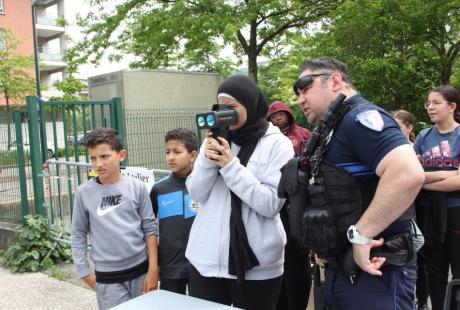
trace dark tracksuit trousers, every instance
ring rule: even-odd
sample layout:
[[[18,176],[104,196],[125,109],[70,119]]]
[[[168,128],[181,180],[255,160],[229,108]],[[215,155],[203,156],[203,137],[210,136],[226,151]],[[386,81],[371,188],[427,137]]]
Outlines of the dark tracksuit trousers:
[[[285,258],[283,279],[276,309],[279,310],[305,310],[308,304],[311,286],[312,282],[311,277],[311,271],[309,257],[309,250],[301,246],[291,235],[289,227],[287,210],[284,206],[280,212],[281,219],[287,235],[287,243],[285,247]]]

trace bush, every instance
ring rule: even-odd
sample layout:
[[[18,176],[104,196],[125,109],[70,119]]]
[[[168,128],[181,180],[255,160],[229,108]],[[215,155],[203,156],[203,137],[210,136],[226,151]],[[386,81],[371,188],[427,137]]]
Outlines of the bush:
[[[37,215],[26,215],[26,224],[21,227],[18,240],[5,251],[2,255],[1,262],[4,266],[9,268],[12,272],[35,272],[47,269],[58,263],[71,260],[71,249],[69,245],[63,245],[51,240],[51,235],[60,235],[61,239],[63,233],[49,228],[47,221],[43,216]]]
[[[10,151],[0,151],[0,163],[2,163],[4,165],[13,164],[17,164],[17,152],[16,150],[12,150]],[[30,156],[29,152],[25,150],[24,153],[24,157],[25,161],[29,161],[30,160]]]
[[[85,155],[86,153],[86,147],[82,145],[79,145],[77,148],[77,153],[80,157],[80,155]],[[68,155],[69,157],[73,157],[75,154],[75,149],[74,145],[70,144],[68,148]],[[58,150],[58,157],[60,158],[64,158],[66,155],[66,150],[63,148],[59,149]]]

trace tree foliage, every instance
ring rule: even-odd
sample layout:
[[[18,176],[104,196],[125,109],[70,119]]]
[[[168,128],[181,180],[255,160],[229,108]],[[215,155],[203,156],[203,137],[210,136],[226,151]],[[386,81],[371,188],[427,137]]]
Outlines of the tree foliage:
[[[67,59],[73,66],[88,61],[96,63],[107,50],[111,48],[123,53],[130,53],[138,57],[132,66],[146,68],[167,68],[192,69],[206,71],[217,71],[225,76],[237,65],[232,60],[220,58],[220,54],[223,49],[231,49],[240,62],[246,57],[248,63],[249,75],[257,81],[258,73],[257,60],[259,56],[272,55],[275,50],[282,50],[288,45],[290,38],[298,30],[304,31],[306,26],[321,19],[337,7],[343,0],[207,0],[171,1],[127,0],[118,5],[110,13],[105,9],[111,1],[107,0],[94,0],[90,2],[96,6],[95,10],[87,16],[79,19],[79,23],[84,29],[85,39],[67,52]],[[120,59],[120,54],[111,54],[111,60]]]
[[[305,36],[297,40],[295,47],[286,55],[275,60],[267,70],[275,68],[281,73],[272,80],[268,74],[268,81],[261,79],[264,88],[269,84],[279,85],[279,93],[275,96],[291,103],[295,100],[291,87],[300,72],[299,68],[305,58],[323,56],[333,56],[347,63],[352,81],[357,88],[365,97],[389,110],[404,108],[414,113],[420,121],[428,121],[423,105],[429,90],[438,85],[449,83],[459,83],[459,74],[452,68],[459,67],[460,13],[460,0],[376,0],[370,1],[356,0],[346,2],[335,11],[333,16],[322,25],[321,31],[311,36]]]
[[[0,92],[5,99],[7,110],[8,149],[11,144],[11,115],[10,108],[12,104],[18,104],[25,101],[25,96],[33,93],[35,86],[35,80],[26,70],[33,67],[33,56],[26,56],[16,53],[16,49],[21,42],[16,36],[12,30],[8,29],[0,29],[0,84]]]
[[[63,93],[63,95],[59,97],[52,97],[48,100],[53,101],[68,101],[87,100],[87,98],[81,98],[79,94],[80,94],[85,87],[85,84],[71,75],[68,75],[63,81],[59,80],[54,82],[53,84],[57,89]]]
[[[33,57],[21,55],[16,52],[17,46],[21,43],[12,30],[8,29],[4,29],[3,31],[0,31],[0,42],[4,42],[0,47],[0,89],[7,102],[7,106],[12,103],[16,104],[24,100],[25,96],[30,94],[34,91],[35,81],[33,77],[25,70],[33,68]]]

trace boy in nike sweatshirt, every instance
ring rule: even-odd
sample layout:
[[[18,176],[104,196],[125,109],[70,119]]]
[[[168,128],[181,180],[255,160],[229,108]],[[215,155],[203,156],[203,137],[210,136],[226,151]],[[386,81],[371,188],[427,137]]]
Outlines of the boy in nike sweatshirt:
[[[157,246],[157,225],[147,190],[144,184],[134,179],[123,176],[120,172],[120,162],[126,158],[126,150],[122,148],[121,138],[115,130],[106,128],[97,128],[87,135],[87,147],[93,169],[97,172],[98,176],[79,186],[76,194],[72,220],[72,249],[75,266],[81,277],[91,288],[95,288],[99,309],[108,309],[149,291],[156,289],[158,285]],[[91,271],[87,259],[87,240],[88,234],[91,245],[91,257],[95,265],[95,273]]]
[[[155,184],[150,194],[154,211],[159,220],[159,229],[160,233],[159,248],[160,289],[185,294],[187,285],[189,280],[188,276],[190,264],[185,257],[185,252],[191,227],[195,218],[198,209],[198,205],[192,201],[185,185],[186,178],[191,172],[193,163],[197,156],[198,148],[198,144],[196,136],[191,130],[182,128],[177,128],[168,132],[165,136],[166,161],[173,174]]]

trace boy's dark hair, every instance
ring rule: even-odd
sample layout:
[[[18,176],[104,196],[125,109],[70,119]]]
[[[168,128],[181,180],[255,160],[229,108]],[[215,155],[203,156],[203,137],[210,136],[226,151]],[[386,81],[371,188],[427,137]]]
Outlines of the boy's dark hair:
[[[88,134],[87,139],[86,148],[93,148],[99,145],[104,144],[108,144],[112,150],[119,152],[123,150],[122,139],[116,130],[111,128],[95,128]]]
[[[302,67],[301,73],[307,69],[314,71],[324,69],[337,72],[337,71],[341,74],[342,80],[354,89],[354,87],[351,83],[349,78],[348,69],[346,64],[332,57],[320,57],[318,58],[306,59]]]
[[[164,142],[167,142],[173,140],[177,140],[183,142],[183,143],[190,154],[193,151],[198,151],[198,144],[196,134],[192,131],[188,129],[184,128],[176,128],[167,132],[165,136]]]

